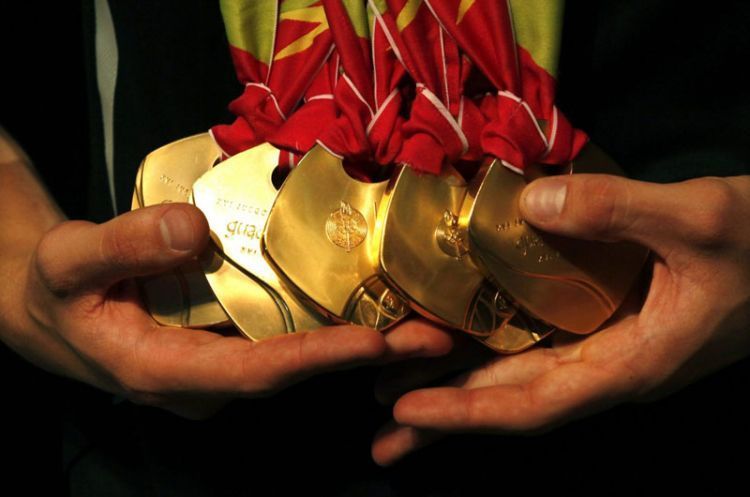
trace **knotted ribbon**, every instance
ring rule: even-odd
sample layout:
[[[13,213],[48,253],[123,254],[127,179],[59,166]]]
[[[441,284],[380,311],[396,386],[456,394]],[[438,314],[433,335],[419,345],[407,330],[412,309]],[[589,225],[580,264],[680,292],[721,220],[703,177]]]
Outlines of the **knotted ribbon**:
[[[410,0],[371,1],[384,28],[392,49],[415,82],[415,95],[411,105],[409,117],[403,127],[404,142],[398,161],[407,164],[416,170],[438,174],[446,161],[452,163],[462,159],[476,159],[480,156],[479,135],[481,124],[478,113],[464,113],[466,108],[462,88],[469,61],[463,60],[456,44],[444,31],[423,2]]]
[[[310,122],[310,115],[331,115],[325,96],[331,93],[330,74],[319,74],[333,52],[333,41],[321,1],[300,3],[294,0],[221,0],[221,8],[237,78],[246,86],[243,93],[229,104],[229,110],[237,116],[233,124],[214,126],[211,130],[213,137],[226,155],[230,156],[276,137],[282,143],[289,146],[289,140],[280,138],[279,129],[290,120],[298,142],[287,147],[297,152],[305,152],[304,144],[313,144],[319,127],[304,125]],[[304,95],[308,103],[317,102],[309,109],[298,109]]]
[[[495,0],[424,0],[441,24],[494,87],[498,93],[484,98],[480,106],[488,121],[482,132],[481,144],[485,153],[502,159],[505,165],[519,172],[537,161],[546,164],[566,164],[576,156],[588,140],[584,132],[574,128],[554,104],[556,84],[554,76],[559,48],[562,7],[562,2],[558,0],[499,1]],[[520,43],[528,44],[525,49]]]
[[[360,0],[323,0],[337,51],[340,57],[342,72],[334,96],[338,117],[321,135],[318,142],[330,152],[349,161],[362,176],[374,174],[367,169],[374,164],[387,165],[393,162],[401,148],[401,129],[403,121],[401,110],[404,100],[402,84],[404,71],[392,52],[387,51],[389,44],[382,27],[373,13],[372,8]]]

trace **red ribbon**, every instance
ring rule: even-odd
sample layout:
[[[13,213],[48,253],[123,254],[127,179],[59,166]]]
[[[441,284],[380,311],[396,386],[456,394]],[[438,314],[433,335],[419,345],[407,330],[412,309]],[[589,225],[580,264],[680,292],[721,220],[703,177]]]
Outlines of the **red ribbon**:
[[[481,116],[478,112],[464,112],[472,105],[464,100],[462,88],[469,65],[468,61],[463,60],[456,44],[443,30],[435,18],[424,5],[420,4],[412,11],[413,4],[404,0],[388,0],[388,9],[378,14],[393,49],[408,72],[416,82],[416,93],[412,103],[409,118],[403,126],[404,144],[397,160],[409,165],[416,170],[438,174],[446,161],[453,163],[459,160],[476,158],[480,155],[479,136]]]
[[[507,3],[489,0],[476,0],[473,6],[459,18],[456,14],[460,9],[458,0],[425,1],[440,22],[495,88],[498,94],[486,96],[481,105],[488,122],[482,132],[481,143],[484,152],[499,158],[512,168],[520,171],[529,165],[538,162],[549,164],[565,164],[572,160],[585,144],[588,138],[581,130],[575,129],[554,104],[556,81],[552,76],[534,62],[530,54],[516,43],[513,37],[512,19]]]
[[[393,54],[387,50],[388,41],[381,26],[373,16],[373,24],[368,27],[370,39],[358,35],[350,15],[364,17],[364,6],[362,12],[348,12],[341,1],[335,0],[323,0],[335,44],[341,57],[342,73],[334,94],[337,116],[333,123],[322,133],[318,142],[333,154],[347,159],[357,175],[366,177],[374,171],[367,171],[372,164],[387,165],[393,162],[401,148],[403,117],[400,112],[404,96],[399,86],[403,79],[404,71]]]
[[[299,41],[321,26],[321,21],[312,16],[301,15],[299,19],[283,19],[279,14],[282,2],[278,2],[274,45],[270,65],[258,60],[249,53],[236,47],[230,46],[238,78],[246,85],[243,94],[230,103],[229,108],[237,117],[232,124],[214,126],[211,131],[215,139],[226,155],[230,156],[267,141],[285,124],[299,105],[302,98],[308,91],[311,83],[329,58],[333,47],[331,33],[327,26],[315,35],[308,47]],[[313,143],[319,127],[294,124],[300,142]],[[321,9],[320,1],[298,9],[298,11]],[[269,21],[265,19],[253,19],[254,25]],[[300,50],[289,54],[289,48],[298,46]],[[295,118],[296,123],[304,122],[304,117]],[[252,15],[253,9],[246,9]]]
[[[320,130],[330,125],[336,118],[336,109],[333,92],[336,85],[340,63],[338,53],[334,50],[324,66],[312,82],[307,91],[302,105],[294,112],[289,117],[280,128],[268,135],[268,141],[281,150],[289,152],[280,156],[280,166],[285,167],[292,167],[314,146],[319,135]]]

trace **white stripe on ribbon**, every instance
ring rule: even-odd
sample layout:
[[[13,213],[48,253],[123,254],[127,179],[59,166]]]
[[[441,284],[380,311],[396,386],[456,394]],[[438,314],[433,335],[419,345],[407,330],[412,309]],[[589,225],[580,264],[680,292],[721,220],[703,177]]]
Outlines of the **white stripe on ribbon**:
[[[442,26],[439,26],[439,36],[441,52],[441,56],[443,79],[446,102],[446,107],[450,109],[450,95],[448,78],[447,71],[447,65],[445,51],[445,44],[444,35],[443,31]]]
[[[330,94],[323,94],[315,95],[305,100],[308,102],[316,100],[333,100],[334,98],[333,94],[328,93]]]
[[[374,62],[376,61],[375,54],[375,32],[377,24],[377,20],[374,15],[372,21],[371,33],[372,39],[370,44],[371,46],[371,59],[373,67],[373,99],[375,103],[376,113],[379,109],[380,105],[377,98],[378,78],[377,64]]]
[[[343,156],[333,151],[319,139],[318,140],[317,138],[316,143],[327,151],[327,152],[340,160],[343,160],[344,158]]]
[[[267,86],[265,84],[253,82],[248,82],[245,87],[251,86],[260,88],[268,92],[276,109],[282,120],[286,121],[288,119],[283,112],[280,107],[277,99],[275,95],[271,89]]]
[[[374,4],[372,0],[368,0],[368,5],[370,5],[378,21],[396,56],[402,65],[406,66],[404,63],[403,58],[398,48],[392,35],[388,29],[384,21],[380,12]]]
[[[549,148],[549,143],[543,131],[539,125],[537,120],[527,103],[512,93],[507,91],[499,91],[497,96],[508,98],[520,104],[528,114],[545,146],[545,148]]]
[[[371,106],[369,104],[364,98],[356,86],[351,80],[345,72],[342,77],[347,84],[351,87],[357,97],[367,108],[370,114],[371,119],[375,116]]]
[[[558,129],[558,110],[556,106],[553,106],[553,110],[552,121],[550,129],[550,136],[548,145],[545,153],[543,157],[545,157],[550,153],[554,146],[556,140]]]
[[[384,111],[391,103],[399,92],[399,89],[394,89],[386,98],[374,116],[371,120],[366,129],[366,133],[368,136],[379,118],[383,115]]]
[[[458,137],[462,145],[462,156],[467,152],[469,147],[467,139],[463,131],[440,99],[422,83],[416,83],[417,87],[427,99],[447,121]]]
[[[214,134],[212,130],[210,129],[209,128],[208,133],[209,135],[218,149],[220,150],[223,156],[228,158],[232,156],[226,152],[220,145],[216,139]]]

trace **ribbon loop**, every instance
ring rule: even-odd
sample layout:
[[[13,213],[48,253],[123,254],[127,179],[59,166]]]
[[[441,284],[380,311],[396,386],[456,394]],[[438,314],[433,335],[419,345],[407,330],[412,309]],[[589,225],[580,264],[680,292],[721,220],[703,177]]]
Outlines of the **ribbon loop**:
[[[404,120],[400,113],[403,97],[399,85],[404,73],[393,53],[387,50],[388,42],[371,4],[365,13],[364,3],[358,1],[323,0],[334,40],[341,57],[343,73],[334,92],[334,100],[338,114],[332,125],[325,129],[317,141],[330,152],[340,157],[346,157],[352,164],[359,165],[362,174],[367,164],[374,162],[381,165],[387,165],[394,161],[401,148],[402,140],[401,128]]]
[[[278,105],[278,101],[270,89],[263,85],[247,84],[242,94],[230,103],[229,110],[237,116],[234,122],[229,125],[217,125],[212,128],[212,132],[218,143],[222,145],[223,151],[230,156],[234,155],[264,141],[280,126],[284,123],[285,117]]]
[[[476,65],[499,94],[484,98],[481,108],[486,112],[487,126],[482,132],[481,141],[484,151],[503,160],[505,164],[518,171],[535,162],[550,164],[566,164],[576,156],[587,140],[585,133],[576,129],[554,106],[556,83],[554,76],[559,47],[561,15],[561,1],[555,0],[514,2],[500,2],[493,0],[476,0],[469,2],[454,0],[435,1],[425,0],[441,24]],[[512,16],[509,3],[515,3]],[[540,128],[539,123],[544,123],[545,129]]]
[[[469,147],[468,141],[460,126],[437,96],[424,86],[418,84],[416,97],[412,103],[410,117],[404,126],[404,145],[398,160],[409,165],[416,170],[436,174],[440,173],[444,161],[454,162],[467,152]]]
[[[275,0],[222,0],[221,7],[236,73],[245,86],[244,93],[230,103],[229,110],[237,116],[231,125],[213,126],[211,133],[226,155],[230,156],[269,140],[299,107],[302,98],[332,53],[333,41],[321,1],[299,2]]]

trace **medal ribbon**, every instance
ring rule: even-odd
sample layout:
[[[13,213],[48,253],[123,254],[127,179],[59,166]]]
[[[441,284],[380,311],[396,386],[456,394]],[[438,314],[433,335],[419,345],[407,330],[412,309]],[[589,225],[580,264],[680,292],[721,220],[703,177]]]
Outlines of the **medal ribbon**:
[[[238,78],[245,86],[243,94],[231,102],[229,108],[237,117],[231,125],[219,125],[212,128],[211,133],[226,155],[230,156],[269,140],[290,117],[304,95],[308,101],[317,101],[315,107],[325,106],[325,98],[310,94],[311,83],[329,58],[333,47],[331,34],[321,1],[309,0],[221,0],[221,8],[233,61]],[[295,126],[302,142],[311,142],[307,134],[316,133],[316,127]],[[314,86],[315,91],[331,91],[325,88],[326,77],[321,76],[323,81]]]
[[[505,165],[519,172],[529,165],[538,162],[549,164],[564,164],[572,160],[586,143],[587,137],[582,131],[575,129],[554,104],[556,84],[555,75],[560,42],[563,0],[424,0],[444,27],[495,88],[498,93],[482,102],[482,108],[489,120],[482,133],[481,144],[486,153],[502,159]]]
[[[401,125],[403,118],[399,113],[404,98],[399,88],[404,72],[394,55],[386,51],[387,39],[362,0],[323,0],[335,45],[340,56],[342,73],[335,90],[334,99],[337,111],[337,118],[321,135],[318,143],[336,156],[349,159],[358,174],[369,174],[364,168],[373,162],[382,165],[392,163],[401,147]]]
[[[403,126],[404,142],[398,161],[407,164],[417,170],[436,174],[440,172],[445,161],[453,163],[462,158],[467,159],[480,157],[479,134],[482,122],[475,119],[465,120],[465,103],[462,96],[463,71],[467,69],[456,44],[444,31],[422,0],[382,0],[370,2],[377,12],[378,18],[397,56],[416,83],[416,93],[411,106],[409,119]],[[478,117],[478,112],[470,115]]]

